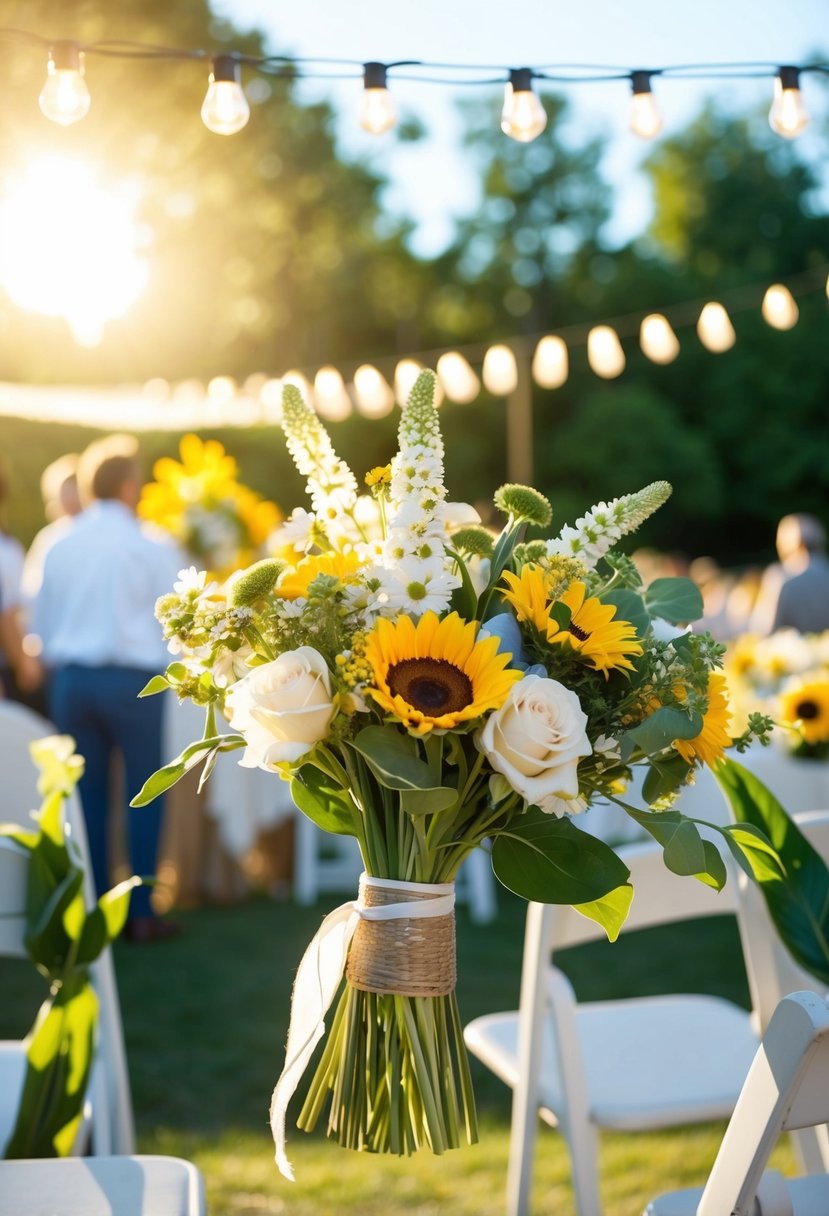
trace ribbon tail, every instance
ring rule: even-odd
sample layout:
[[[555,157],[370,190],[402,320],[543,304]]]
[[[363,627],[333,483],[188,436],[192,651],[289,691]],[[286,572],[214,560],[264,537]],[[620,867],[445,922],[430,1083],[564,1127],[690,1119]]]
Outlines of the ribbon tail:
[[[275,1161],[282,1175],[289,1180],[294,1181],[294,1171],[287,1158],[285,1125],[288,1104],[306,1069],[315,1048],[325,1031],[324,1018],[342,981],[349,946],[359,921],[359,914],[353,902],[347,902],[326,916],[300,962],[294,985],[284,1067],[271,1097],[270,1124],[275,1146]]]

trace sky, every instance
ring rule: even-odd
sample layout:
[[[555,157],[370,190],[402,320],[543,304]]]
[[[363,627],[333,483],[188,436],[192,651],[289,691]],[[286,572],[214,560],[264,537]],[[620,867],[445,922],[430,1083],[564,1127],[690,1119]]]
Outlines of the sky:
[[[231,19],[240,28],[262,30],[273,53],[387,62],[404,59],[514,67],[548,64],[607,64],[629,69],[695,63],[756,62],[801,63],[829,58],[829,0],[585,0],[567,4],[559,0],[368,0],[213,0],[214,11]],[[356,121],[361,81],[305,80],[300,86],[300,99],[330,98],[338,112],[338,141],[343,154],[367,156],[390,178],[383,205],[416,221],[413,249],[424,257],[437,253],[451,241],[454,216],[473,210],[479,195],[474,167],[465,164],[454,100],[472,89],[448,84],[398,83],[393,87],[401,112],[416,115],[427,129],[427,137],[415,145],[396,144],[393,136],[369,136]],[[633,237],[646,225],[650,209],[647,183],[636,166],[652,147],[627,131],[628,85],[622,81],[609,84],[580,83],[565,89],[574,110],[567,137],[574,141],[605,133],[610,145],[603,172],[614,188],[615,209],[604,236],[612,246]],[[770,101],[772,81],[764,79],[737,82],[657,81],[653,85],[666,121],[662,138],[676,133],[693,118],[705,97],[715,93],[739,114]],[[803,78],[802,93],[813,113],[826,112],[826,91],[812,78]],[[798,141],[806,158],[817,157],[818,143],[807,134]]]

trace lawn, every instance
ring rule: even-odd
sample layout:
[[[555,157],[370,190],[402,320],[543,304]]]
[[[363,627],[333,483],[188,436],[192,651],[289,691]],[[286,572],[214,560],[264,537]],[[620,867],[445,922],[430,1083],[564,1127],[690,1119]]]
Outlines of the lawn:
[[[210,1216],[353,1214],[359,1216],[421,1216],[495,1216],[503,1211],[509,1124],[509,1092],[473,1060],[481,1126],[480,1144],[439,1158],[384,1159],[348,1153],[323,1138],[289,1129],[289,1151],[298,1182],[284,1182],[273,1163],[267,1113],[272,1086],[281,1068],[292,979],[296,963],[329,905],[309,909],[257,898],[242,905],[197,908],[180,914],[186,930],[180,938],[144,947],[118,943],[116,958],[140,1149],[192,1158],[206,1175]],[[591,998],[682,989],[715,993],[748,1003],[736,927],[729,918],[715,918],[571,950],[565,964],[579,995]],[[653,1193],[702,1180],[716,1150],[722,1125],[648,1135],[605,1135],[602,1139],[602,1184],[607,1216],[637,1216]],[[459,1001],[464,1020],[495,1009],[516,1006],[525,905],[501,891],[496,925],[472,926],[461,909],[458,923]],[[566,1153],[558,1136],[545,1128],[540,1132],[533,1210],[570,1216],[573,1212]],[[24,1033],[38,1000],[38,981],[23,964],[4,964],[0,974],[0,1038]],[[794,1169],[787,1146],[774,1159],[780,1169]]]

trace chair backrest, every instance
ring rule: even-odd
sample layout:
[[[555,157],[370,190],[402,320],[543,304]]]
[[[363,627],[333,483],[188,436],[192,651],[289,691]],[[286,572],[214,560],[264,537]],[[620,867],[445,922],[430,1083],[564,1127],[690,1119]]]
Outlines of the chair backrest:
[[[726,1132],[697,1210],[697,1216],[723,1216],[723,1212],[743,1216],[753,1211],[754,1198],[772,1148],[782,1133],[825,1123],[829,1118],[829,1007],[825,998],[811,992],[795,992],[784,998],[776,1009],[756,1055]]]
[[[107,948],[89,969],[99,1002],[99,1027],[96,1062],[90,1087],[92,1114],[93,1150],[98,1156],[113,1153],[131,1154],[134,1150],[134,1123],[119,1001],[111,950]],[[29,754],[29,744],[55,732],[54,724],[18,704],[0,699],[0,771],[4,775],[0,784],[0,821],[33,827],[32,813],[41,802],[37,789],[38,772]],[[73,792],[66,800],[64,811],[67,828],[79,852],[85,871],[85,893],[88,907],[94,903],[95,894],[84,819],[77,793]],[[10,899],[16,894],[11,878],[18,884],[21,880],[20,862],[8,858],[4,849],[4,870],[0,872],[0,885],[5,885],[8,869]],[[16,949],[3,949],[6,939],[11,947],[16,930],[14,921],[0,925],[0,953],[23,954],[21,934]]]

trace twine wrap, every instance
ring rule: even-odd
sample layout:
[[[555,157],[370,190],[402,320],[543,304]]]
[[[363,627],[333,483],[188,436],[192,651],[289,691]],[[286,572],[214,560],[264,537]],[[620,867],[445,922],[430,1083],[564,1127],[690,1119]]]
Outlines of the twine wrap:
[[[352,940],[345,971],[346,980],[354,988],[374,993],[430,997],[448,995],[456,987],[455,911],[434,915],[430,910],[415,918],[411,914],[411,902],[445,900],[450,884],[416,884],[373,879],[368,884],[362,875],[358,905],[363,911]],[[368,919],[366,909],[399,904],[402,896],[406,899],[405,910],[390,919]]]
[[[294,1173],[286,1154],[285,1129],[287,1106],[325,1029],[324,1018],[341,984],[358,930],[368,924],[391,927],[390,937],[382,934],[375,945],[359,949],[356,961],[357,983],[348,975],[348,982],[359,988],[374,982],[386,983],[386,972],[390,972],[395,983],[403,970],[407,971],[406,987],[367,987],[367,991],[392,992],[402,995],[446,995],[455,987],[454,884],[427,884],[375,878],[362,874],[358,900],[345,903],[326,916],[300,962],[294,986],[284,1068],[272,1095],[270,1117],[277,1164],[283,1176],[293,1181]],[[384,950],[406,959],[390,970],[387,966],[378,980]],[[445,921],[450,931],[450,947],[445,948],[445,928],[439,926]],[[439,924],[433,934],[427,922]],[[426,973],[430,967],[436,968],[433,977]],[[413,982],[429,987],[410,988]],[[367,964],[358,961],[365,956]]]

